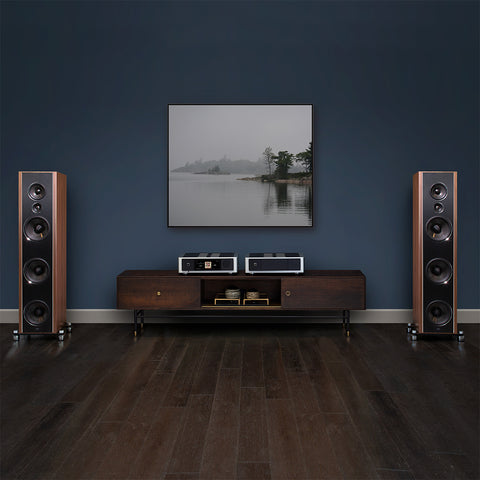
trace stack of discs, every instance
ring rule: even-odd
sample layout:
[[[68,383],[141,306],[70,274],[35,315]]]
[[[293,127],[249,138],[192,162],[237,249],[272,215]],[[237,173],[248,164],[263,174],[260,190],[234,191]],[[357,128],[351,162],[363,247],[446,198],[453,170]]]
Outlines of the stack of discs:
[[[228,299],[239,299],[240,297],[240,289],[235,287],[230,287],[225,290],[225,297]]]

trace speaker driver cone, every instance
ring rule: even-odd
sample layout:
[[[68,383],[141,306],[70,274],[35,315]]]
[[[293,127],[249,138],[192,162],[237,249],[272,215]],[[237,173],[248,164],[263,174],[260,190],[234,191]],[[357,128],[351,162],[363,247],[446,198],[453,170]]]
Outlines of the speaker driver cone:
[[[29,283],[38,284],[43,282],[49,277],[50,273],[50,268],[48,264],[45,260],[39,258],[35,258],[30,260],[24,265],[23,272],[25,278]]]
[[[447,195],[447,190],[446,186],[442,183],[435,183],[431,188],[430,193],[431,197],[435,199],[436,200],[440,200],[444,199]]]
[[[33,326],[38,326],[49,320],[50,316],[50,310],[48,306],[45,302],[38,300],[33,300],[27,304],[24,308],[23,317],[26,322]]]
[[[429,321],[431,323],[438,326],[443,326],[447,324],[451,321],[452,317],[452,309],[450,305],[443,301],[438,300],[432,302],[427,306],[426,313],[427,318]]]
[[[434,283],[439,284],[444,284],[449,282],[451,278],[453,273],[453,269],[451,264],[447,261],[443,259],[437,258],[432,260],[427,264],[426,269],[426,277]]]
[[[48,236],[50,230],[48,221],[42,217],[32,217],[25,222],[24,227],[24,234],[29,240],[38,241],[42,240]]]
[[[42,184],[38,183],[34,183],[29,187],[28,192],[28,196],[33,200],[39,200],[45,197],[46,192],[45,188]]]
[[[451,224],[445,219],[441,217],[432,217],[428,222],[426,226],[427,235],[432,239],[436,241],[442,241],[447,239],[451,236],[452,230]]]

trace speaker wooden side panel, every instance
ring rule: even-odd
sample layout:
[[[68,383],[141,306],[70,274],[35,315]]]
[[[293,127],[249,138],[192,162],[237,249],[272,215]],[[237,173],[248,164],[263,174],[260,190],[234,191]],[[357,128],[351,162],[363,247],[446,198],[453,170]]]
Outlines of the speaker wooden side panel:
[[[18,172],[18,222],[19,262],[19,318],[19,332],[23,334],[23,324],[22,320],[23,312],[23,277],[22,273],[23,267],[23,244],[22,240],[23,234],[22,209],[22,184],[23,172]]]
[[[53,313],[53,328],[55,332],[62,328],[66,322],[66,230],[67,226],[66,221],[66,176],[57,172],[53,172],[53,197],[54,201],[53,216],[54,229],[53,238],[53,262],[52,266],[53,278],[53,288],[54,292],[52,309]]]
[[[453,225],[454,239],[453,266],[453,283],[454,281],[453,288],[454,294],[453,309],[454,329],[454,333],[458,333],[457,312],[457,247],[458,243],[457,238],[457,225],[458,221],[457,212],[457,171],[453,172],[454,196],[454,218]]]
[[[413,303],[413,321],[419,333],[423,333],[423,244],[422,230],[423,226],[422,202],[423,196],[423,181],[422,172],[417,172],[413,177],[413,293],[412,297]]]

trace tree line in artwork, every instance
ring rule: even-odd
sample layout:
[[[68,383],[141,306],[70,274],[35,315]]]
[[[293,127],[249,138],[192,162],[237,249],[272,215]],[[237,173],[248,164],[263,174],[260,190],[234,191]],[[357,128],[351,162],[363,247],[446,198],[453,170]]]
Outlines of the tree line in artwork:
[[[266,147],[261,156],[256,162],[244,159],[232,160],[225,155],[221,159],[204,161],[202,158],[192,163],[188,162],[183,166],[173,169],[172,172],[182,172],[198,173],[214,175],[224,175],[230,173],[247,173],[257,175],[256,177],[250,179],[265,181],[271,181],[289,179],[306,179],[311,176],[313,167],[312,142],[310,142],[308,147],[300,153],[294,154],[286,150],[279,151],[276,155],[270,146]],[[290,172],[291,169],[296,173]]]
[[[268,170],[268,175],[262,176],[264,180],[286,179],[294,177],[299,178],[309,176],[312,174],[313,168],[313,162],[312,141],[306,149],[306,150],[296,154],[291,153],[287,151],[280,151],[275,155],[271,147],[267,146],[262,154],[262,158]],[[295,164],[295,163],[303,167],[304,171],[293,174],[289,173],[290,168]]]
[[[262,159],[254,162],[246,159],[241,159],[233,160],[225,155],[223,157],[217,160],[206,160],[200,159],[193,162],[188,162],[183,166],[173,169],[172,172],[191,173],[202,173],[217,174],[221,173],[246,174],[260,174],[265,171]]]

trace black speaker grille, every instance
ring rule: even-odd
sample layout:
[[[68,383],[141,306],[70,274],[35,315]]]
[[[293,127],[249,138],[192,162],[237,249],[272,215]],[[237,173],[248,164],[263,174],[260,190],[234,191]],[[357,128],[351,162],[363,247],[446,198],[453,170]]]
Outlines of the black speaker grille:
[[[423,177],[423,314],[423,325],[425,333],[444,333],[453,332],[454,281],[454,244],[456,240],[454,233],[455,213],[454,176],[453,172],[424,172]]]
[[[53,180],[51,172],[23,172],[21,189],[22,248],[22,280],[23,332],[48,332],[52,330],[52,312],[53,290],[52,266],[53,254],[52,232],[53,224]]]

